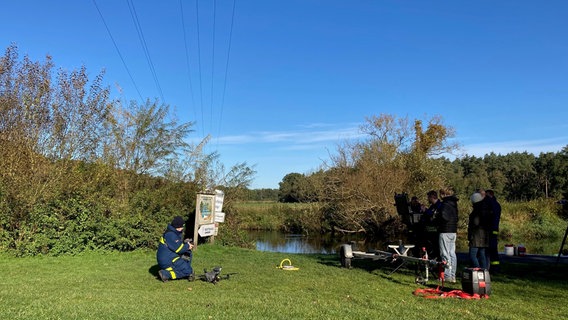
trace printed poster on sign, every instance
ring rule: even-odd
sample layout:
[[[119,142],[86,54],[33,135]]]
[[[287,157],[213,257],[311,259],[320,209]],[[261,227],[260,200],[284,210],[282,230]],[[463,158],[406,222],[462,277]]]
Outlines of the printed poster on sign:
[[[215,212],[217,213],[222,212],[222,210],[224,199],[224,192],[221,190],[215,190]]]
[[[215,195],[209,194],[197,194],[197,216],[198,224],[201,225],[206,224],[210,224],[214,223],[214,219],[215,217],[214,213],[215,199]]]

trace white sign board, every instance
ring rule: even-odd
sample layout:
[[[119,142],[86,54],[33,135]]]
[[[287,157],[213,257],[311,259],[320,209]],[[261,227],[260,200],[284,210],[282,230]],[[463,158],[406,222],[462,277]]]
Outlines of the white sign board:
[[[201,225],[198,230],[198,234],[202,237],[214,236],[216,233],[216,231],[215,224],[207,224],[205,225]]]
[[[220,223],[224,223],[225,217],[225,213],[223,212],[216,212],[215,215],[215,222]]]
[[[222,211],[223,204],[224,198],[224,192],[221,190],[215,190],[215,212],[217,213]]]

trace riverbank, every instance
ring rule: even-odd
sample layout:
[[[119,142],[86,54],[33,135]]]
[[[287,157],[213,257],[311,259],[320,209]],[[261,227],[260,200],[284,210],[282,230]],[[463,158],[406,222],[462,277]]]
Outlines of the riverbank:
[[[504,202],[501,220],[500,246],[507,244],[524,244],[529,254],[556,254],[566,229],[567,221],[561,219],[556,213],[557,205],[552,201],[536,200],[529,202],[510,203]],[[289,203],[267,202],[240,202],[235,205],[238,224],[240,230],[253,230],[276,231],[284,233],[298,233],[309,236],[320,235],[323,224],[319,203]],[[460,210],[460,218],[457,243],[457,247],[467,249],[467,227],[468,213],[471,209],[470,203],[461,203]],[[338,234],[335,240],[326,239],[327,243],[326,252],[329,251],[329,241],[344,241]],[[397,241],[398,237],[393,239],[381,239],[382,242],[390,242]],[[361,234],[350,234],[355,238],[360,238]]]

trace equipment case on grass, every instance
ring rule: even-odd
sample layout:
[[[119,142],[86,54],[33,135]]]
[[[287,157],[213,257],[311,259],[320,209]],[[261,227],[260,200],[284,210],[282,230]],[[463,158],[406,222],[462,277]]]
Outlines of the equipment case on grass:
[[[485,295],[489,296],[491,294],[490,275],[488,270],[480,268],[467,268],[463,270],[462,279],[462,290],[470,294],[476,294]]]

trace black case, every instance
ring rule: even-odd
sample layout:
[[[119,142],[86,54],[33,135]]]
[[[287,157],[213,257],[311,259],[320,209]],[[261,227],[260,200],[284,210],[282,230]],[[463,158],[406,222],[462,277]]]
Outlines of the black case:
[[[467,268],[463,270],[462,279],[462,290],[470,294],[476,294],[485,295],[489,296],[491,294],[490,275],[488,270],[480,268]]]

